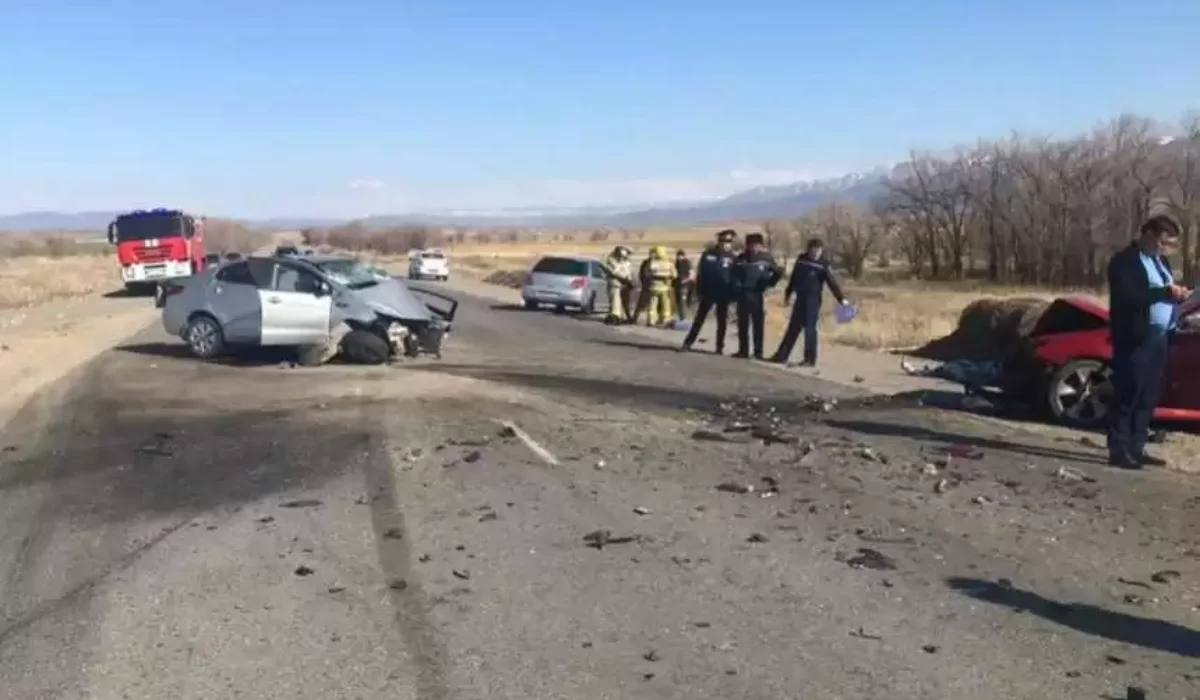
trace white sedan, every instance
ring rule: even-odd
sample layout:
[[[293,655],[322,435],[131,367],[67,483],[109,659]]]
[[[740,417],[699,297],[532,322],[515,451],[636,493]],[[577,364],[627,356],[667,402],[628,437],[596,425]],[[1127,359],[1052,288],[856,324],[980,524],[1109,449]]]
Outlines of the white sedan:
[[[417,280],[430,279],[445,281],[449,279],[450,271],[448,259],[445,254],[439,251],[426,251],[417,251],[410,256],[408,275],[409,279]]]

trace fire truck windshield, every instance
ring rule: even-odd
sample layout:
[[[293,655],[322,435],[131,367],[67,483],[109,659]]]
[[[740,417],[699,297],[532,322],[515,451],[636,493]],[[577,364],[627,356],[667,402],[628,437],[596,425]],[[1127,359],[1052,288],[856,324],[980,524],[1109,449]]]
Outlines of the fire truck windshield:
[[[185,221],[179,214],[150,214],[148,215],[124,216],[116,218],[116,241],[120,242],[164,238],[183,235],[185,230]]]

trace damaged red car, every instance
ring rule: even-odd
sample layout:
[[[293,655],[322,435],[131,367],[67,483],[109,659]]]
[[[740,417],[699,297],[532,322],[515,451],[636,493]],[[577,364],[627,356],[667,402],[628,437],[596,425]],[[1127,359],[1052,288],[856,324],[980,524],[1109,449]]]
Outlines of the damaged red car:
[[[1040,317],[1030,336],[1030,349],[1042,369],[1039,391],[1052,417],[1062,423],[1079,427],[1097,427],[1105,422],[1113,394],[1110,372],[1112,349],[1108,309],[1087,297],[1072,297],[1055,300]],[[1171,339],[1169,359],[1159,404],[1154,414],[1156,420],[1183,421],[1200,421],[1200,325],[1196,324],[1195,308],[1181,307],[1181,323]]]

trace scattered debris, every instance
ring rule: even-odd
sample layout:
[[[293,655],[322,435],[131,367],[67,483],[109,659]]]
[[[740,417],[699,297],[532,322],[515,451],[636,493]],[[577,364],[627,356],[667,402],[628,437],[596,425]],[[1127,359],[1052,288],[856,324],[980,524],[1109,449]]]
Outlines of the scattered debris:
[[[462,580],[469,580],[470,576],[469,571],[465,570],[452,570],[452,575]]]
[[[280,507],[285,508],[304,508],[319,507],[323,505],[323,501],[316,499],[296,499],[298,500],[287,501],[280,504]]]
[[[136,448],[137,452],[148,455],[169,457],[175,455],[177,450],[173,447],[167,444],[160,438],[156,440],[141,445]]]
[[[479,450],[473,450],[462,457],[462,461],[466,463],[472,463],[476,462],[480,459],[482,455]]]
[[[303,577],[311,575],[315,573],[314,569],[308,566],[304,565],[299,565],[294,571],[295,575]]]
[[[600,550],[609,545],[630,543],[640,540],[639,536],[625,536],[615,537],[610,530],[599,530],[586,534],[583,538],[584,542],[590,547]]]
[[[651,511],[647,508],[639,506],[633,509],[633,513],[640,515],[648,515]]]
[[[856,452],[857,456],[868,461],[880,461],[880,455],[873,449],[866,446],[861,446]]]
[[[855,533],[862,541],[878,544],[894,544],[909,545],[917,543],[915,538],[910,536],[898,537],[886,537],[873,532],[867,528],[861,527],[855,529]]]
[[[1055,473],[1055,477],[1063,481],[1081,481],[1084,479],[1084,475],[1078,470],[1074,468],[1066,466],[1061,466]]]
[[[796,436],[782,432],[770,427],[758,426],[750,430],[750,435],[755,438],[763,441],[765,445],[780,444],[795,444],[800,441]]]
[[[385,530],[382,535],[384,539],[403,539],[403,530],[397,527],[393,527]]]
[[[737,433],[730,434],[706,429],[700,429],[692,432],[692,439],[700,441],[734,443],[747,443],[751,441],[751,436]]]
[[[979,460],[983,458],[984,454],[981,450],[969,444],[957,443],[948,446],[943,450],[948,456],[973,460]]]
[[[777,477],[769,476],[763,476],[761,479],[765,486],[765,487],[759,496],[765,498],[779,493],[779,480]]]
[[[858,555],[847,560],[846,563],[853,568],[863,568],[875,570],[895,570],[897,567],[895,561],[890,557],[876,550],[869,548],[858,548]]]
[[[1172,581],[1182,576],[1181,572],[1174,570],[1163,570],[1153,573],[1151,576],[1151,581],[1161,584],[1168,584]]]

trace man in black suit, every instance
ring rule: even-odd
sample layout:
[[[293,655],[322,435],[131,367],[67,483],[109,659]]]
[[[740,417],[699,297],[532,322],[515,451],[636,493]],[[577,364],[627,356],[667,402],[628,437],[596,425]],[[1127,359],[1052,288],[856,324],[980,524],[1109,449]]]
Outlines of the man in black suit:
[[[1111,258],[1107,270],[1110,298],[1109,305],[1113,354],[1111,366],[1115,399],[1110,412],[1107,441],[1110,465],[1127,469],[1139,469],[1145,466],[1163,466],[1165,461],[1145,454],[1150,423],[1161,392],[1169,353],[1169,336],[1175,325],[1174,306],[1188,297],[1189,289],[1175,283],[1165,252],[1178,242],[1182,227],[1174,217],[1166,213],[1151,215],[1141,227],[1138,239]]]

